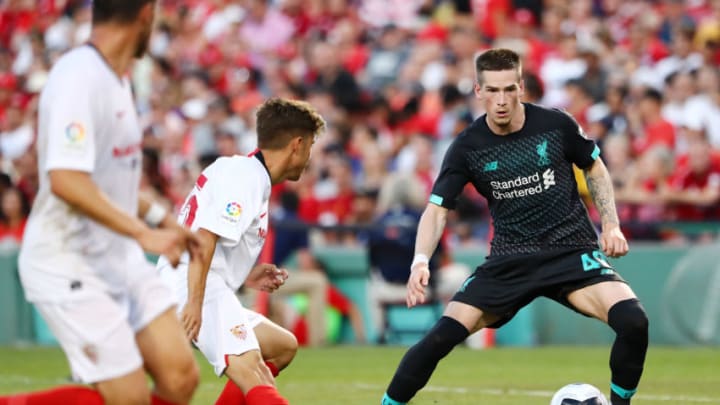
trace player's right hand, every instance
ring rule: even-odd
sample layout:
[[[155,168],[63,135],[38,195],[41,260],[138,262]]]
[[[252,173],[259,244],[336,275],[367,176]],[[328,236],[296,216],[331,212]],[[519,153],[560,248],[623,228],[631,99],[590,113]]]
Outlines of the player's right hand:
[[[426,298],[426,293],[425,288],[427,287],[430,277],[429,267],[427,263],[418,263],[411,269],[411,273],[407,285],[406,305],[410,308],[418,304],[424,303]]]
[[[189,248],[192,254],[196,249],[199,244],[197,237],[188,230],[183,228],[160,228],[154,229],[150,228],[146,228],[138,235],[137,239],[144,250],[153,253],[163,255],[170,263],[173,267],[177,266],[184,251]]]
[[[183,308],[180,315],[180,320],[187,337],[192,341],[196,341],[202,321],[202,302],[196,303],[188,301]]]

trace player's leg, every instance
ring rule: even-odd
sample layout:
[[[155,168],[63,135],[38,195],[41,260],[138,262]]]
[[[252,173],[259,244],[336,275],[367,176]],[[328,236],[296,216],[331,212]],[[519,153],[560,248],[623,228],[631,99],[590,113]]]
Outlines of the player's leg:
[[[145,372],[141,367],[128,374],[117,378],[97,382],[94,386],[100,393],[105,401],[100,403],[107,405],[116,404],[152,404],[149,387],[148,389],[147,378]]]
[[[382,405],[397,405],[406,403],[427,383],[439,361],[443,358],[458,344],[464,341],[468,335],[496,322],[500,318],[491,314],[484,314],[482,310],[471,305],[456,301],[451,301],[448,305],[443,316],[434,326],[420,341],[410,348],[401,361],[382,401]]]
[[[233,292],[220,277],[211,272],[208,276],[202,312],[202,323],[195,344],[213,367],[216,375],[228,377],[234,384],[228,384],[225,390],[216,403],[235,405],[245,403],[249,405],[264,404],[273,405],[287,403],[274,388],[274,377],[262,358],[259,342],[253,329],[265,318],[244,308]]]
[[[262,357],[273,377],[277,377],[280,371],[289,365],[296,353],[298,348],[298,344],[297,340],[293,334],[254,311],[246,310],[248,314],[248,320],[251,325],[255,325],[253,329],[259,344]],[[216,405],[236,405],[243,404],[245,396],[240,387],[229,378],[224,389],[216,402]]]
[[[175,311],[172,306],[136,334],[137,343],[145,363],[145,370],[152,376],[154,384],[153,404],[188,404],[199,382],[199,372],[189,343],[183,332]]]
[[[72,405],[104,405],[102,395],[95,389],[83,386],[62,386],[55,388],[42,391],[15,394],[7,396],[0,396],[0,405],[14,405],[18,404],[29,405],[63,404]]]
[[[85,386],[64,386],[42,391],[12,395],[7,397],[0,397],[0,405],[45,405],[49,404],[82,405],[149,404],[149,391],[146,385],[146,379],[144,371],[140,368],[127,375],[93,384],[93,388]],[[133,388],[132,392],[128,394],[128,388]]]
[[[238,355],[227,355],[226,360],[227,366],[224,373],[245,395],[245,403],[249,405],[287,405],[288,401],[283,398],[276,389],[274,385],[274,378],[270,370],[263,359],[260,350],[251,350]]]
[[[257,314],[258,317],[261,317],[261,321],[254,328],[255,333],[260,346],[262,357],[265,362],[274,376],[278,375],[280,371],[287,367],[296,355],[298,348],[298,342],[294,335],[289,331],[274,323],[261,315]]]
[[[498,327],[511,319],[515,312],[534,298],[531,283],[519,278],[497,277],[498,274],[526,274],[516,268],[526,262],[526,258],[516,259],[506,259],[488,260],[468,277],[456,293],[446,308],[443,316],[427,334],[405,354],[382,401],[382,405],[394,405],[406,403],[426,384],[439,361],[444,357],[458,344],[464,341],[469,335],[487,326]]]
[[[608,324],[616,333],[616,338],[612,348],[610,358],[611,376],[611,401],[613,405],[622,405],[630,403],[630,399],[637,389],[643,369],[648,343],[648,319],[643,307],[632,290],[626,283],[619,281],[608,281],[590,285],[570,293],[567,298],[571,305],[581,312],[594,317]]]
[[[76,386],[69,386],[41,392],[18,395],[0,400],[0,404],[12,404],[21,403],[30,405],[39,404],[150,404],[149,390],[142,366],[142,359],[135,343],[132,329],[126,322],[125,311],[107,295],[100,293],[88,293],[85,299],[60,304],[50,303],[36,303],[36,307],[59,342],[67,357],[75,380],[93,385],[95,389]]]
[[[128,288],[129,322],[135,333],[135,338],[144,362],[145,370],[153,377],[154,387],[152,395],[152,404],[188,404],[199,381],[199,372],[193,356],[191,348],[176,314],[175,300],[170,289],[148,266],[143,258],[139,258],[137,265],[128,270]]]

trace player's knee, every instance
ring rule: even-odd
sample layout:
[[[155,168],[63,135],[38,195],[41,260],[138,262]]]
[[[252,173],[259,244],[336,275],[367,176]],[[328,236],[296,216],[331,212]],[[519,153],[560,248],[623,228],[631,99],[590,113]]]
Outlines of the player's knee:
[[[282,369],[288,365],[294,358],[297,352],[299,345],[297,339],[294,335],[290,333],[286,333],[283,337],[278,357],[276,360],[276,364],[279,369]]]
[[[649,327],[649,320],[643,307],[637,299],[629,299],[617,303],[609,310],[608,317],[608,323],[611,327],[618,335],[647,336]]]
[[[184,369],[181,376],[175,376],[174,387],[179,396],[185,398],[189,401],[199,384],[200,378],[200,374],[197,366],[193,360],[185,369]]]
[[[469,333],[467,329],[455,319],[445,316],[443,316],[429,332],[423,340],[424,346],[429,350],[436,352],[443,352],[451,350],[455,346],[463,341],[467,337]]]
[[[194,361],[189,361],[184,364],[170,369],[159,378],[156,382],[158,386],[158,391],[162,392],[167,397],[175,402],[181,403],[185,403],[189,402],[193,394],[199,383],[199,371]]]

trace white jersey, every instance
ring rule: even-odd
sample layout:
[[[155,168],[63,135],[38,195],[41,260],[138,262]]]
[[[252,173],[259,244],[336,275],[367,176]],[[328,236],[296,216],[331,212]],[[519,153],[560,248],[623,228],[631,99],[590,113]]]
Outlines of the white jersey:
[[[206,168],[199,177],[192,191],[187,198],[179,215],[179,221],[194,231],[202,228],[219,236],[209,271],[218,274],[233,291],[238,289],[244,282],[255,263],[263,247],[268,227],[268,208],[271,189],[271,181],[261,153],[256,152],[248,157],[243,156],[223,157],[218,159]],[[165,273],[185,278],[189,258],[185,253],[178,270],[171,269],[166,260],[162,257],[158,265]],[[186,282],[180,282],[180,286],[186,286]]]
[[[67,298],[70,291],[68,280],[92,279],[101,288],[111,292],[122,291],[125,287],[128,263],[136,263],[144,257],[140,245],[132,239],[118,234],[80,213],[51,193],[48,172],[55,169],[75,170],[90,173],[93,181],[119,208],[132,215],[137,215],[139,182],[141,174],[141,144],[142,136],[128,78],[118,78],[95,47],[87,45],[76,48],[60,58],[52,69],[39,101],[39,127],[37,145],[38,152],[40,187],[26,229],[20,257],[20,271],[28,299],[32,301],[55,301]]]

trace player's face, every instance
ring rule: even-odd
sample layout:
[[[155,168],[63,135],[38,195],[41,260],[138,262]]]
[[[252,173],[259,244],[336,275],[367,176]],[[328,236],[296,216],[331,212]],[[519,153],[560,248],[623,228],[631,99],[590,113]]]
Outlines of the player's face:
[[[502,128],[508,127],[512,119],[521,106],[520,100],[524,92],[524,87],[517,70],[504,70],[502,71],[486,71],[482,72],[483,82],[475,85],[475,92],[477,97],[483,100],[486,112],[490,121],[495,125]]]
[[[141,12],[139,17],[140,31],[138,36],[134,54],[135,58],[140,58],[144,56],[148,49],[154,21],[155,3],[151,2],[146,5]]]
[[[295,149],[290,166],[289,164],[287,179],[293,181],[297,181],[308,166],[312,148],[315,142],[315,137],[311,135],[312,136],[302,136],[298,137],[298,143]]]

